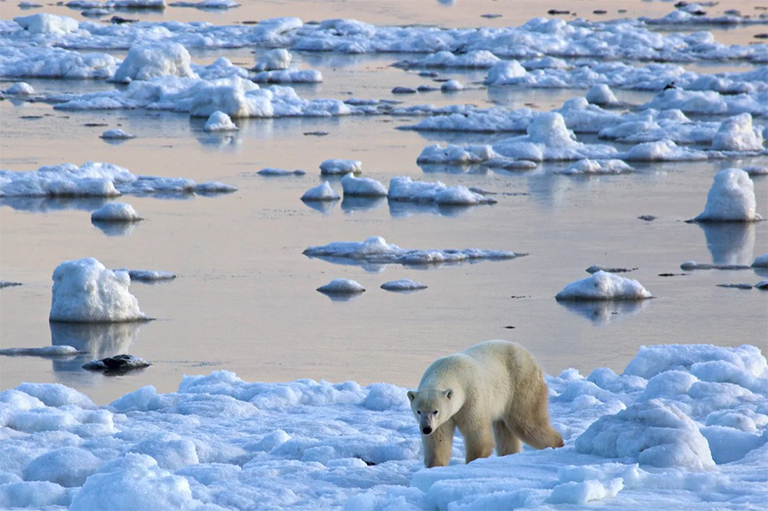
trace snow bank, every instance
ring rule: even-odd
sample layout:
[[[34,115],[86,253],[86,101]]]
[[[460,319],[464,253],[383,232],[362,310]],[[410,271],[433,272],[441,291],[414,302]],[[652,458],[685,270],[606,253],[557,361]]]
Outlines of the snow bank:
[[[413,181],[410,177],[395,177],[390,180],[388,197],[390,201],[432,203],[444,205],[466,206],[484,204],[493,204],[497,201],[484,195],[470,190],[462,186],[448,187],[440,181],[432,182]]]
[[[569,284],[555,296],[557,300],[634,300],[645,299],[653,297],[638,281],[626,278],[610,273],[602,271],[597,271],[587,278]]]
[[[387,196],[387,189],[379,182],[370,178],[358,178],[353,175],[353,173],[347,173],[341,180],[344,196],[371,197],[378,197]]]
[[[354,382],[334,383],[306,379],[282,383],[246,382],[227,370],[183,378],[177,391],[163,395],[150,385],[124,395],[106,407],[96,407],[85,395],[59,384],[27,384],[0,392],[0,424],[13,433],[2,440],[0,500],[5,508],[58,506],[73,509],[117,510],[127,507],[145,509],[252,509],[254,501],[264,508],[299,509],[485,509],[601,507],[606,509],[645,510],[651,503],[682,510],[703,507],[760,509],[768,493],[764,477],[768,451],[768,365],[757,347],[724,348],[708,345],[661,345],[642,348],[621,375],[601,366],[585,377],[573,368],[548,377],[551,420],[567,442],[563,448],[480,459],[468,465],[463,463],[464,440],[457,435],[450,467],[423,469],[420,437],[403,388],[381,382],[363,387]]]
[[[756,213],[756,203],[754,191],[754,185],[748,174],[741,169],[732,168],[720,171],[715,176],[713,184],[707,195],[707,201],[704,211],[692,220],[699,222],[749,222],[762,220],[761,216]]]
[[[326,294],[352,294],[361,293],[366,290],[356,281],[348,279],[339,278],[333,280],[329,283],[317,288],[317,291]]]
[[[316,246],[305,249],[303,254],[309,257],[323,258],[332,262],[347,260],[355,264],[363,263],[417,265],[447,263],[458,263],[486,259],[510,259],[523,255],[504,251],[492,251],[475,249],[457,250],[413,250],[405,249],[393,244],[388,244],[384,238],[378,237],[371,237],[362,242],[336,242],[323,246]]]
[[[61,263],[54,271],[53,276],[54,280],[50,321],[75,322],[115,322],[145,320],[147,316],[139,310],[138,301],[128,290],[130,279],[128,274],[107,269],[93,257]]]
[[[334,159],[329,159],[324,161],[320,165],[321,175],[338,175],[350,173],[362,173],[362,162],[356,160]]]
[[[389,291],[413,291],[425,289],[429,286],[410,279],[398,279],[400,280],[390,281],[385,283],[380,286],[382,290],[383,289]]]
[[[87,162],[79,167],[73,164],[64,164],[53,166],[44,166],[36,171],[0,171],[0,197],[111,197],[126,194],[139,195],[161,193],[223,193],[235,191],[235,187],[217,182],[196,183],[189,179],[135,175],[126,169],[115,165],[99,162]]]
[[[340,199],[339,194],[333,189],[328,181],[324,181],[323,183],[307,191],[302,195],[301,200],[306,201],[332,201]]]
[[[92,213],[91,217],[91,221],[96,222],[134,222],[143,220],[131,205],[126,203],[112,202],[105,205]]]
[[[33,34],[41,34],[60,35],[75,32],[79,30],[79,23],[72,18],[45,13],[38,13],[32,15],[14,18],[13,21],[26,31]]]
[[[216,111],[210,115],[204,126],[204,130],[208,132],[227,131],[238,131],[239,129],[227,114],[220,111]]]
[[[198,77],[191,67],[191,57],[185,47],[177,43],[169,43],[167,44],[152,44],[135,46],[130,49],[125,59],[117,70],[112,80],[121,83],[128,83],[134,80],[148,80],[152,78],[169,75],[183,77]]]
[[[107,140],[125,140],[135,138],[135,135],[127,133],[121,129],[115,129],[111,130],[107,130],[101,134],[100,138]]]

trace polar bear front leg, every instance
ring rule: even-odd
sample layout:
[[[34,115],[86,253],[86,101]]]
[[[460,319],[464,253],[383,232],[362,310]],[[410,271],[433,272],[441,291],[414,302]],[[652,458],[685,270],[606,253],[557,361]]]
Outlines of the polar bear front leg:
[[[450,462],[455,428],[455,424],[452,419],[440,426],[430,435],[422,435],[423,446],[424,450],[424,460],[426,468],[431,468],[437,466],[448,466]]]
[[[476,459],[489,457],[493,451],[494,445],[494,438],[490,418],[483,420],[486,418],[478,418],[469,424],[460,427],[465,443],[465,447],[466,453],[465,458],[467,464]]]

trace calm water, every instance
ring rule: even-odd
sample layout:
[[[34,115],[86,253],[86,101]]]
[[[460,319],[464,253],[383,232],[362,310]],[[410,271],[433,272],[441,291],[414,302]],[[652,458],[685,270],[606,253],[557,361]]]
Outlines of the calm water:
[[[635,175],[579,178],[551,174],[565,165],[544,165],[532,172],[494,173],[471,167],[458,174],[414,164],[424,146],[434,141],[491,142],[500,136],[421,134],[393,129],[417,120],[386,117],[238,121],[241,131],[233,136],[203,133],[203,120],[190,120],[186,115],[152,112],[59,112],[44,104],[17,104],[0,101],[0,168],[31,171],[42,165],[92,160],[116,163],[136,173],[223,181],[238,186],[239,192],[227,196],[175,199],[124,196],[147,220],[124,232],[104,232],[90,223],[89,215],[102,201],[2,200],[0,204],[0,279],[24,282],[22,286],[0,290],[0,344],[3,348],[71,344],[93,352],[68,361],[30,357],[0,358],[0,388],[11,388],[24,381],[59,382],[78,388],[101,404],[149,383],[166,392],[176,390],[182,375],[228,368],[245,380],[278,381],[306,378],[416,385],[425,366],[434,358],[492,337],[516,340],[528,347],[552,374],[571,366],[585,372],[601,365],[620,371],[642,344],[705,342],[728,346],[750,343],[768,349],[768,293],[716,287],[725,283],[754,283],[768,276],[751,271],[697,271],[684,276],[660,277],[661,273],[682,273],[678,266],[686,260],[748,264],[768,250],[768,224],[704,228],[683,222],[701,211],[714,174],[724,167],[768,164],[768,158],[675,164],[638,165]],[[169,8],[162,19],[205,20],[220,23],[299,13],[304,20],[346,16],[378,23],[431,22],[452,26],[517,24],[550,8],[586,4],[571,1],[545,7],[529,1],[524,16],[507,2],[473,1],[448,5],[407,2],[258,2],[221,14]],[[131,285],[143,311],[157,320],[140,325],[50,326],[51,272],[61,261],[93,255],[109,267],[175,271],[175,282]],[[318,163],[331,157],[362,159],[366,176],[385,181],[401,175],[498,191],[498,205],[459,209],[391,207],[385,201],[339,202],[320,212],[299,201],[300,194],[319,182]],[[513,260],[424,269],[390,266],[377,269],[337,265],[301,255],[305,247],[343,240],[358,241],[375,234],[406,248],[479,248],[519,251],[531,255]],[[322,70],[326,83],[297,89],[301,96],[389,98],[392,86],[428,84],[428,80],[388,66],[400,56],[294,55],[301,64]],[[589,276],[584,270],[593,263],[637,269],[630,273],[658,298],[639,304],[563,306],[553,296],[568,283]],[[508,89],[491,92],[481,89],[448,96],[437,93],[406,98],[407,103],[502,105],[517,108],[529,102],[546,111],[583,92]],[[107,378],[79,369],[86,360],[127,351],[154,363],[142,373]],[[332,301],[314,289],[337,277],[356,279],[369,291],[348,301]],[[29,81],[39,91],[88,91],[113,87],[105,82]],[[388,293],[378,288],[385,281],[408,277],[428,284],[428,290],[410,294]],[[125,129],[139,138],[114,145],[97,138],[105,127],[85,127],[94,121]],[[254,62],[248,49],[192,55],[202,64],[223,55],[245,66]],[[267,166],[307,170],[304,177],[267,179],[251,174]],[[667,3],[627,2],[630,15],[667,13]],[[768,178],[754,178],[760,214],[768,217]],[[448,73],[466,83],[481,80],[485,73]],[[649,94],[617,92],[624,101],[644,102]],[[502,19],[484,21],[478,14],[503,11]],[[2,18],[18,15],[14,6],[3,6]],[[749,43],[749,31],[727,33]],[[303,132],[328,131],[325,137],[303,136]],[[651,223],[637,219],[640,214],[657,216]]]

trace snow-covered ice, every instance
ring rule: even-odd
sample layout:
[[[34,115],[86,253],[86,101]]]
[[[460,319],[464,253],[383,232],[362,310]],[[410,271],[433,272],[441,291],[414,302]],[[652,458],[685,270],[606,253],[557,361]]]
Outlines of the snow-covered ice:
[[[441,85],[441,92],[455,92],[463,90],[464,87],[458,80],[452,79],[445,82]]]
[[[215,111],[209,117],[204,126],[204,130],[208,132],[231,131],[238,131],[239,129],[232,120],[226,113],[219,111]]]
[[[6,89],[1,92],[6,95],[23,96],[27,96],[35,94],[34,88],[29,84],[25,82],[17,82],[12,85]]]
[[[264,168],[257,172],[257,174],[262,176],[269,177],[296,176],[301,176],[306,174],[306,171],[300,170],[290,170],[268,167],[270,168]]]
[[[60,35],[78,31],[80,25],[76,20],[72,18],[45,13],[38,13],[32,15],[14,18],[13,21],[26,31],[32,34]]]
[[[610,105],[618,102],[618,100],[607,84],[596,84],[590,88],[585,97],[588,102],[597,105]]]
[[[341,180],[344,196],[367,197],[380,197],[387,196],[387,189],[379,182],[370,178],[356,178],[352,172],[345,174]]]
[[[50,314],[50,321],[71,322],[117,322],[147,320],[147,316],[140,311],[137,299],[129,292],[130,278],[128,273],[109,270],[95,258],[85,258],[62,263],[54,270],[53,279],[52,304]]]
[[[197,76],[191,67],[191,56],[185,47],[178,43],[168,43],[166,44],[152,44],[133,46],[129,51],[125,59],[117,70],[112,80],[121,83],[126,83],[136,80],[145,81],[157,77],[168,76],[189,77],[193,78]]]
[[[79,353],[77,349],[71,346],[58,345],[54,346],[48,346],[37,348],[0,348],[0,355],[5,356],[28,356],[51,357],[63,357],[74,356]]]
[[[326,294],[357,294],[365,291],[365,288],[357,282],[353,280],[341,278],[337,278],[326,284],[318,288],[317,291]]]
[[[507,251],[498,251],[475,249],[455,250],[422,250],[404,249],[396,245],[387,243],[383,237],[371,237],[362,242],[336,242],[323,246],[316,246],[305,249],[303,254],[309,257],[320,258],[333,262],[357,264],[389,264],[420,265],[450,263],[459,263],[483,260],[496,260],[511,259],[526,254],[519,254]]]
[[[117,202],[111,202],[94,211],[91,216],[91,221],[96,222],[135,222],[143,219],[130,204]]]
[[[607,174],[620,174],[633,172],[633,168],[622,160],[615,159],[607,160],[595,160],[585,159],[577,162],[566,169],[556,171],[556,173],[572,175]]]
[[[328,181],[324,181],[323,183],[306,191],[302,196],[300,200],[307,201],[334,201],[340,199],[340,195],[333,189]]]
[[[362,173],[362,162],[358,160],[340,159],[329,159],[324,161],[320,165],[321,175],[339,175],[351,173]]]
[[[121,129],[114,129],[103,132],[100,138],[107,140],[123,140],[135,138],[136,136],[132,134],[127,133]]]
[[[158,270],[145,270],[123,269],[115,269],[114,272],[123,272],[127,273],[132,281],[149,282],[154,282],[172,280],[176,278],[176,276],[173,272]]]
[[[409,279],[400,279],[398,280],[390,281],[383,284],[380,287],[385,290],[390,291],[413,291],[426,289],[428,286],[420,282]]]
[[[495,204],[496,200],[462,186],[449,187],[439,181],[433,182],[414,181],[409,177],[395,177],[390,180],[388,196],[388,200],[403,202],[433,203],[444,205],[466,206],[484,204]]]
[[[756,212],[756,202],[753,182],[747,173],[742,169],[732,168],[720,171],[715,176],[713,184],[708,193],[704,211],[692,220],[698,222],[747,222],[758,221],[763,218]]]
[[[240,6],[241,4],[232,0],[201,0],[196,2],[184,1],[178,1],[167,4],[172,7],[189,7],[204,10],[217,10],[232,9]]]
[[[319,83],[323,82],[322,72],[315,70],[285,69],[287,70],[262,71],[252,76],[251,80],[257,83]]]
[[[754,261],[751,266],[755,268],[768,268],[768,253],[767,253],[760,256],[756,257]]]
[[[654,297],[638,281],[603,271],[597,271],[589,277],[569,284],[555,296],[557,300],[640,300]]]
[[[0,497],[4,507],[91,509],[112,510],[130,508],[161,510],[195,509],[242,510],[254,507],[292,509],[449,509],[572,508],[598,505],[602,509],[647,509],[650,505],[681,509],[760,509],[768,496],[768,476],[764,469],[768,445],[768,364],[758,348],[746,345],[731,349],[705,345],[661,345],[642,348],[621,374],[598,367],[585,377],[573,368],[549,377],[551,422],[563,435],[566,447],[477,460],[467,466],[462,460],[463,438],[457,436],[450,467],[423,469],[419,434],[408,406],[405,389],[385,383],[367,385],[307,380],[279,383],[250,383],[225,370],[183,378],[177,392],[162,394],[150,385],[124,395],[105,407],[97,407],[88,397],[61,384],[26,384],[0,392],[0,423],[8,433],[0,446],[4,462],[0,470]]]
[[[111,197],[127,194],[139,195],[163,193],[224,193],[236,191],[233,186],[217,182],[196,183],[189,179],[136,175],[122,167],[104,162],[87,162],[79,167],[73,164],[64,164],[52,166],[44,166],[36,171],[0,171],[0,197]]]
[[[253,68],[253,71],[259,72],[264,71],[284,70],[290,68],[292,57],[291,53],[287,50],[283,48],[277,48],[265,52]]]

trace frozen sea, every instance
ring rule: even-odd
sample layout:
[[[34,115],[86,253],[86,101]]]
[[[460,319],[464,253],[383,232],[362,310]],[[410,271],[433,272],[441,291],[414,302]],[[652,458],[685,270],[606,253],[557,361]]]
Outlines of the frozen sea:
[[[722,169],[768,167],[767,152],[732,153],[698,161],[632,162],[632,174],[562,175],[574,161],[545,161],[526,171],[479,165],[416,165],[417,157],[431,144],[492,144],[523,134],[402,130],[426,118],[399,114],[234,119],[240,131],[205,132],[205,118],[162,109],[56,110],[57,96],[129,89],[101,80],[24,79],[36,92],[29,98],[7,95],[0,103],[0,169],[21,172],[64,163],[109,162],[137,174],[222,182],[237,187],[236,193],[122,195],[145,220],[128,224],[91,223],[90,214],[113,198],[0,197],[0,280],[23,284],[0,289],[0,349],[70,345],[87,353],[65,356],[0,356],[0,391],[17,388],[43,403],[1,392],[0,447],[0,507],[120,509],[121,502],[93,498],[136,477],[159,495],[183,495],[177,499],[142,502],[147,509],[219,509],[294,508],[405,509],[492,509],[583,504],[597,495],[607,507],[637,507],[643,491],[682,510],[706,501],[708,508],[758,509],[765,491],[742,485],[749,466],[702,475],[699,464],[733,462],[712,445],[738,445],[738,461],[766,470],[767,377],[757,352],[670,349],[670,366],[633,374],[645,380],[681,366],[701,383],[726,385],[715,369],[691,367],[723,359],[748,375],[737,381],[754,396],[748,414],[739,394],[717,388],[736,401],[688,410],[679,395],[672,401],[701,426],[713,452],[647,465],[630,454],[610,455],[575,441],[597,417],[655,404],[664,393],[627,378],[606,384],[602,367],[621,375],[643,346],[709,344],[728,349],[749,344],[768,354],[768,291],[720,286],[768,280],[767,268],[683,271],[684,261],[746,266],[768,251],[768,223],[686,224],[703,210],[715,174]],[[533,353],[551,377],[553,420],[567,441],[562,460],[552,451],[481,461],[474,472],[463,473],[461,442],[452,468],[420,472],[418,430],[403,399],[404,388],[415,388],[430,361],[495,337],[519,342]],[[664,16],[675,10],[670,2],[621,2],[622,14],[612,2],[378,1],[241,1],[241,7],[219,11],[169,7],[162,11],[118,10],[94,20],[60,4],[31,9],[3,1],[0,21],[45,12],[107,26],[112,15],[152,22],[205,22],[226,26],[286,15],[314,21],[348,17],[372,24],[474,28],[518,26],[555,8],[573,12],[549,17],[570,21]],[[432,78],[391,64],[427,54],[291,50],[294,66],[321,71],[323,83],[291,85],[301,98],[398,100],[398,107],[469,105],[548,112],[586,94],[586,89],[483,85],[488,69],[429,68],[438,75]],[[52,272],[63,261],[94,256],[107,267],[174,272],[176,279],[147,283],[133,280],[130,290],[151,322],[110,324],[50,324]],[[364,176],[388,185],[391,178],[403,176],[492,192],[495,205],[456,206],[356,197],[319,203],[300,201],[301,194],[326,180],[341,194],[340,176],[320,176],[319,163],[332,158],[360,160]],[[340,241],[360,242],[375,235],[406,249],[483,249],[527,254],[511,259],[428,265],[370,264],[306,257],[304,249]],[[554,298],[567,284],[588,277],[591,265],[632,270],[620,275],[639,281],[655,298],[641,301],[559,302]],[[709,31],[717,44],[759,48],[768,20],[762,24],[657,25],[654,33]],[[223,47],[188,47],[193,63],[207,66],[224,56],[237,66],[251,68],[269,46]],[[766,60],[694,58],[674,64],[701,75],[766,69]],[[82,370],[87,361],[126,352],[151,362],[151,367],[122,376]],[[74,458],[84,475],[67,480],[49,475],[32,461],[59,447],[55,435],[65,444],[93,454],[67,452],[49,461],[52,473]],[[606,111],[625,114],[652,100],[660,91],[613,88],[620,104]],[[335,278],[353,279],[368,291],[343,299],[314,291]],[[702,8],[714,17],[734,8],[757,19],[762,2],[735,1]],[[768,218],[768,175],[752,175],[758,213]],[[429,286],[418,292],[387,293],[380,284],[408,278]],[[512,468],[540,478],[529,485],[494,479],[493,472]],[[599,139],[596,133],[576,133],[579,141],[628,151],[633,144]],[[753,421],[732,434],[734,423],[711,414],[726,409]],[[256,173],[265,167],[306,170],[304,175],[265,177]],[[728,116],[686,111],[691,122],[722,122]],[[466,89],[443,94],[434,80],[457,79]],[[435,86],[439,90],[403,95],[391,93],[395,87]],[[116,141],[99,138],[104,131],[119,128],[136,138]],[[767,128],[768,116],[752,111],[756,131]],[[663,467],[672,466],[677,478],[665,488]],[[321,426],[305,439],[298,432],[313,421]],[[63,488],[16,486],[44,480]],[[583,379],[597,368],[597,392]],[[96,48],[124,60],[126,49]],[[0,76],[0,91],[21,79]],[[345,421],[343,415],[358,406],[361,416]],[[62,387],[18,387],[25,383],[66,385]],[[213,396],[206,405],[195,400],[200,394]],[[724,490],[731,481],[740,500]],[[358,460],[374,463],[367,475]]]

